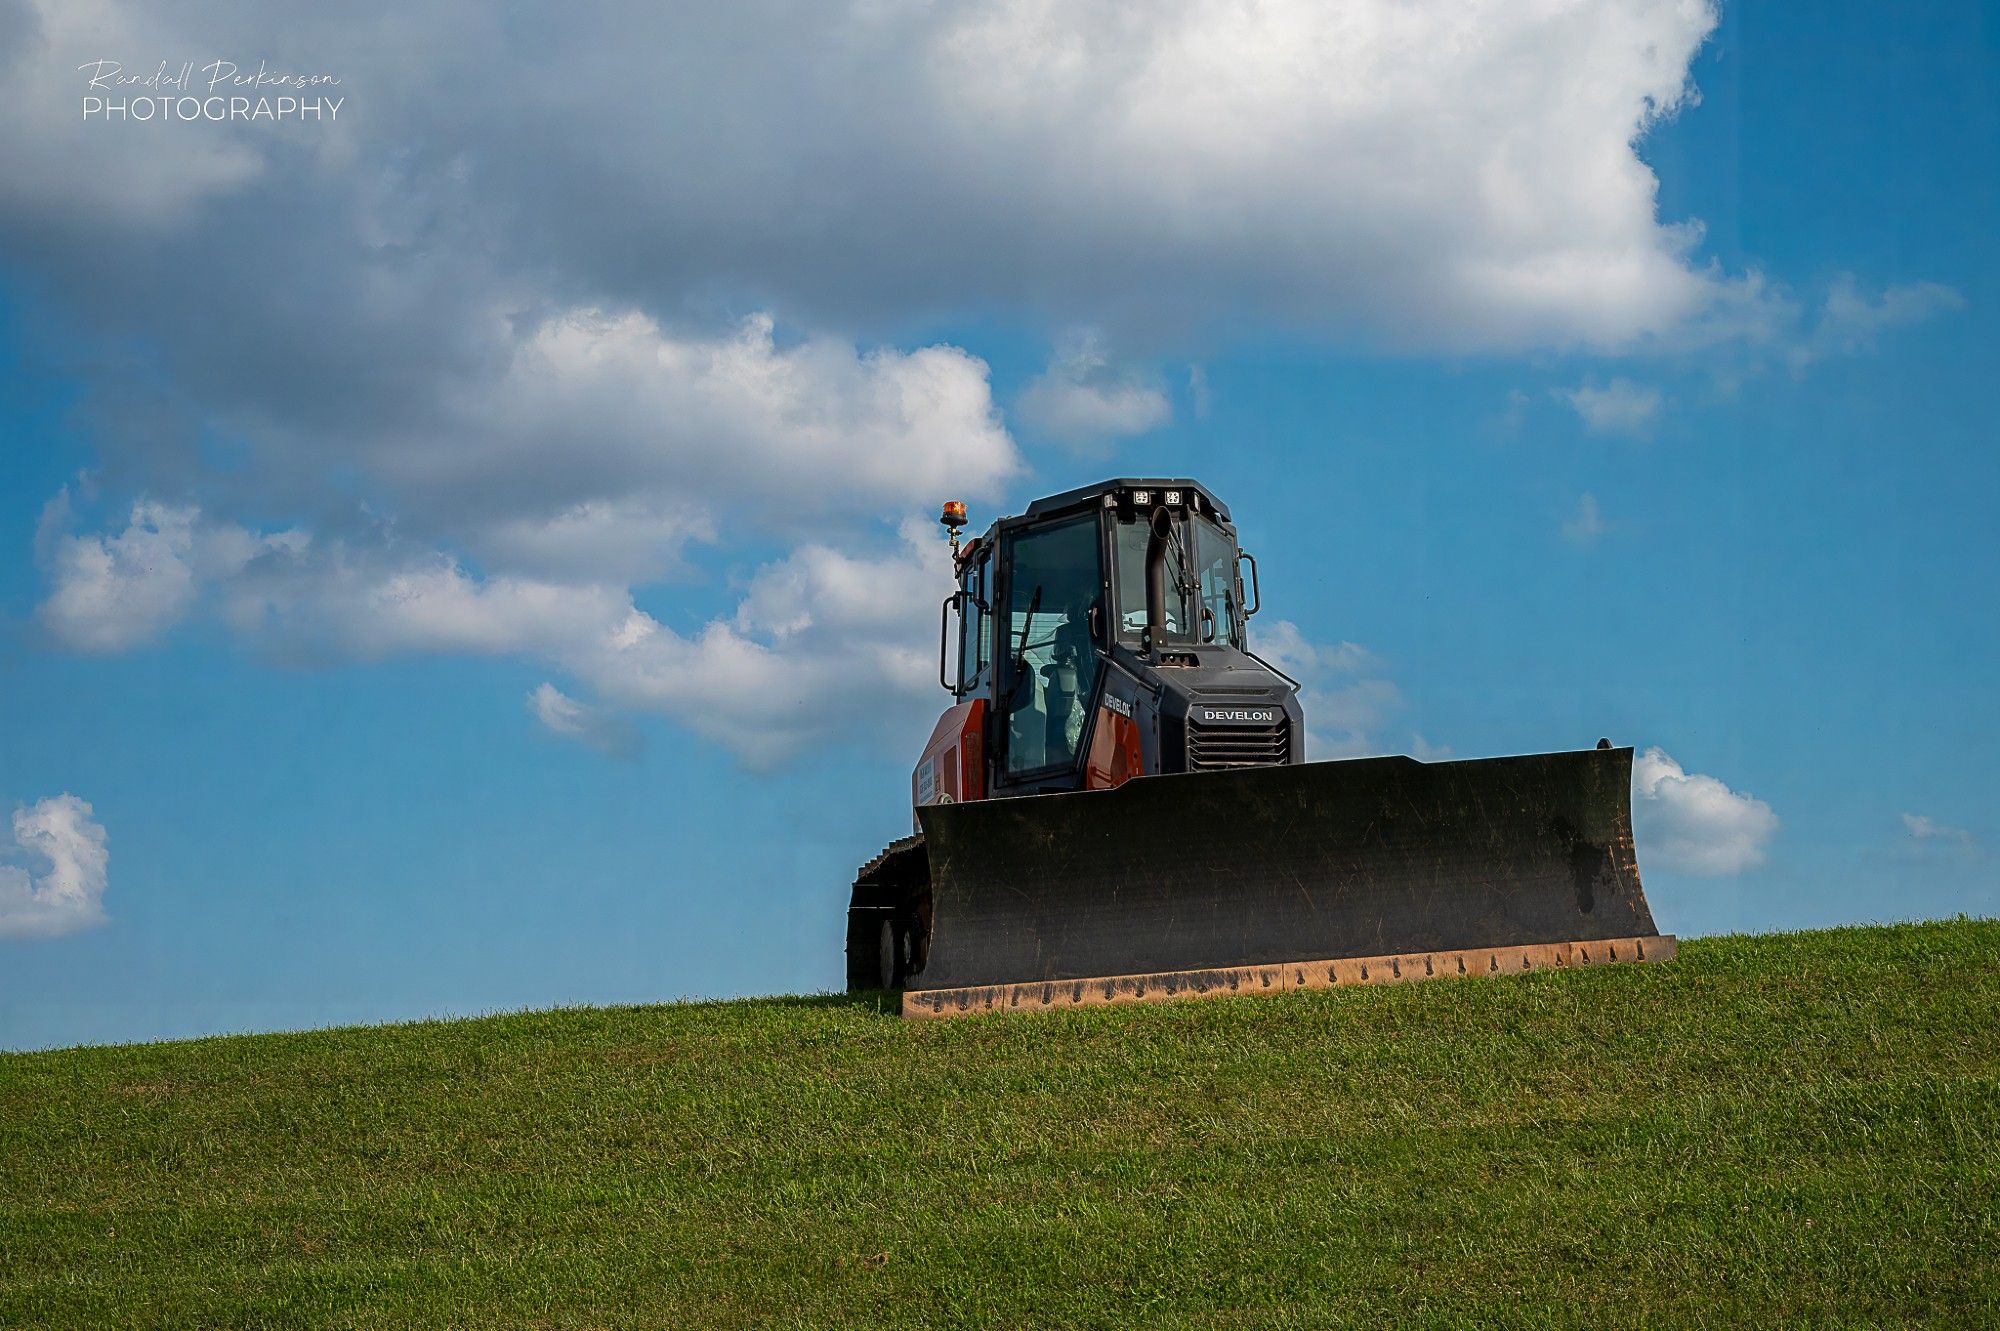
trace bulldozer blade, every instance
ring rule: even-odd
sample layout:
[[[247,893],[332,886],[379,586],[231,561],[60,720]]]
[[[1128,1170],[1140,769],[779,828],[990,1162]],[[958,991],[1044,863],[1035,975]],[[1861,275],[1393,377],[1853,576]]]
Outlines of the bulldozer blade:
[[[1134,779],[1113,790],[928,806],[919,813],[929,865],[931,927],[925,965],[905,984],[905,1015],[934,1016],[1004,1007],[1045,1007],[1520,970],[1672,956],[1674,940],[1659,935],[1640,886],[1630,820],[1631,749],[1608,749],[1436,763],[1393,757]]]

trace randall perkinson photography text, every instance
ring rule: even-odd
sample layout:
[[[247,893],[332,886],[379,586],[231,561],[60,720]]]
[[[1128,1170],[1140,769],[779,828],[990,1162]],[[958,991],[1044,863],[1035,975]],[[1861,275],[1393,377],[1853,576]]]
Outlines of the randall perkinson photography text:
[[[336,120],[345,98],[318,92],[340,86],[341,78],[326,74],[271,71],[262,60],[251,70],[221,59],[197,67],[191,60],[174,67],[163,61],[147,73],[128,73],[119,60],[88,61],[77,68],[88,78],[81,105],[84,120],[170,120],[193,121],[257,120]]]

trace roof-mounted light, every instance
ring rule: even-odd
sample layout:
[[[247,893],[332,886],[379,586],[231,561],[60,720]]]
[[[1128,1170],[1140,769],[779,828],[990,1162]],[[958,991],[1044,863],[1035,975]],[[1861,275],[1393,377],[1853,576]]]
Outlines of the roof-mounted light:
[[[941,524],[946,528],[955,560],[959,557],[960,550],[960,529],[967,525],[968,519],[965,504],[961,501],[946,501],[943,505],[940,518]]]

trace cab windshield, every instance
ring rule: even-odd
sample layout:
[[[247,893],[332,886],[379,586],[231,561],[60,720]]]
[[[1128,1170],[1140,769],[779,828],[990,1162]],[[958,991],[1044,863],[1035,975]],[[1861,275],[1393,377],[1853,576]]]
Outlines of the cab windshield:
[[[1206,517],[1175,516],[1175,538],[1167,547],[1165,620],[1169,639],[1187,642],[1242,644],[1240,596],[1237,589],[1236,546],[1232,535]],[[1146,624],[1145,557],[1151,530],[1147,514],[1116,518],[1114,540],[1119,636],[1135,644],[1142,638]]]
[[[1142,637],[1147,623],[1145,562],[1150,534],[1148,515],[1116,517],[1115,554],[1120,638],[1136,642]],[[1165,616],[1169,638],[1188,638],[1191,615],[1186,596],[1186,561],[1177,518],[1175,540],[1170,543],[1167,554]]]

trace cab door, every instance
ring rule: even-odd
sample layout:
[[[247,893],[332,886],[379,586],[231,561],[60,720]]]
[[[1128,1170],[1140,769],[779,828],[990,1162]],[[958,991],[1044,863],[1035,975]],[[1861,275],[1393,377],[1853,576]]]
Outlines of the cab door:
[[[1097,641],[1102,625],[1103,582],[1100,521],[1093,512],[1015,530],[1006,536],[1001,552],[1004,574],[994,615],[996,780],[1001,785],[1067,788],[1077,785],[1102,663]]]

